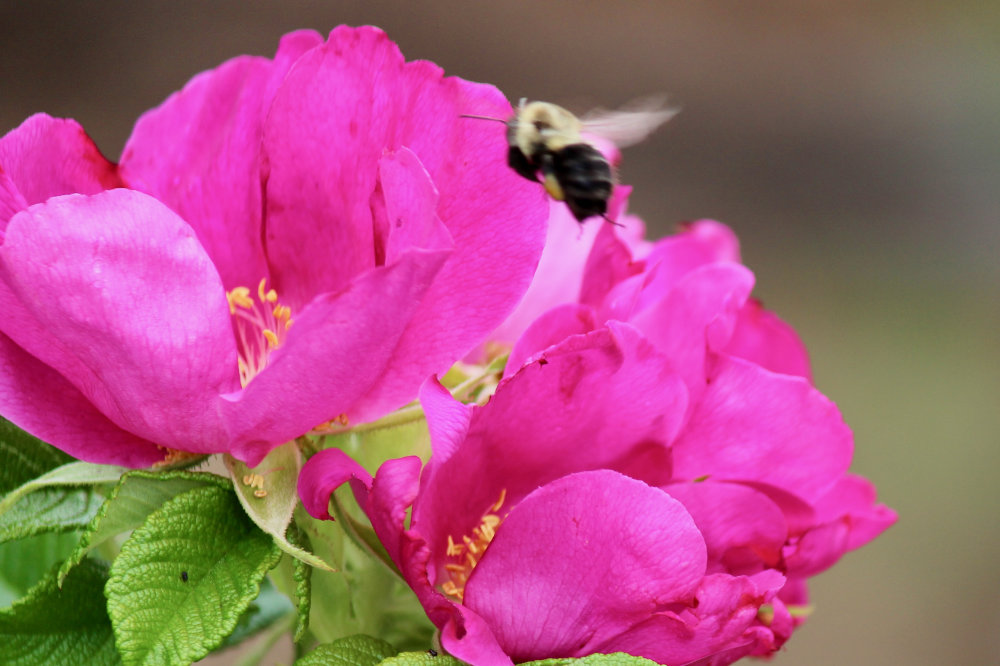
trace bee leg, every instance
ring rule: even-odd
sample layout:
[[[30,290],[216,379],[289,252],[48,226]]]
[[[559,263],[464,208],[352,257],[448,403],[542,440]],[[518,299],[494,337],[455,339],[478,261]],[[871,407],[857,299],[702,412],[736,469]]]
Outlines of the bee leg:
[[[546,191],[552,199],[559,201],[565,201],[566,197],[563,189],[556,174],[552,155],[547,153],[542,155],[540,166],[540,171],[543,178],[542,182]]]

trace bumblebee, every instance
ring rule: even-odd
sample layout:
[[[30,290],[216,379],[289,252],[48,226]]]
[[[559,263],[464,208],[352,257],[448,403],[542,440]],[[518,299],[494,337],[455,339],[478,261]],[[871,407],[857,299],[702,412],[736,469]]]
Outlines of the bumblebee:
[[[515,115],[507,121],[508,163],[513,170],[527,179],[542,183],[546,191],[553,199],[565,202],[576,219],[581,223],[589,217],[600,216],[606,219],[607,205],[612,194],[615,180],[612,167],[608,160],[585,135],[607,139],[620,148],[639,142],[675,114],[675,110],[663,108],[663,98],[647,100],[618,111],[597,110],[579,118],[560,106],[546,102],[521,100]]]

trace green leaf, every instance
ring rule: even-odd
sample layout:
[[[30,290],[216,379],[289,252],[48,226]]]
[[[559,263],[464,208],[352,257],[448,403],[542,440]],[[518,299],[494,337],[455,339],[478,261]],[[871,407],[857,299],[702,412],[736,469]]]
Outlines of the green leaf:
[[[72,462],[51,470],[40,476],[24,483],[19,487],[8,493],[0,503],[0,514],[6,512],[21,498],[28,494],[43,488],[56,487],[84,487],[117,482],[124,473],[129,472],[128,468],[115,466],[99,465],[83,462]]]
[[[23,596],[49,573],[53,566],[65,559],[79,541],[79,535],[73,531],[66,533],[47,533],[27,538],[0,544],[0,607],[5,607]]]
[[[134,470],[123,476],[88,524],[75,551],[67,558],[60,569],[59,576],[60,581],[65,577],[69,570],[85,557],[89,551],[113,536],[132,530],[142,525],[147,517],[171,498],[194,488],[210,484],[223,488],[230,488],[229,482],[222,477],[204,472],[172,471],[156,473],[144,470]]]
[[[57,585],[55,571],[28,592],[27,596],[7,609],[0,610],[0,656],[5,665],[36,666],[42,664],[112,665],[122,663],[115,648],[111,626],[105,607],[102,591],[106,581],[106,567],[92,560],[87,560],[74,570],[60,590]]]
[[[611,654],[595,654],[580,658],[557,658],[526,662],[519,666],[646,666],[650,665],[657,666],[654,661],[620,652]]]
[[[398,653],[393,646],[386,642],[370,636],[360,634],[342,638],[329,643],[323,644],[295,662],[295,666],[375,666],[383,662],[387,658],[394,656]]]
[[[47,488],[29,494],[0,515],[0,543],[47,532],[60,532],[83,529],[97,513],[104,499],[89,489],[65,489]]]
[[[419,652],[405,652],[393,657],[387,659],[381,662],[379,666],[461,666],[466,663],[448,655],[431,650]]]
[[[21,430],[0,416],[0,458],[4,463],[0,468],[0,494],[4,494],[56,467],[72,461],[70,456]]]
[[[91,519],[102,501],[93,495],[91,491],[77,488],[49,488],[44,492],[34,492],[49,486],[66,484],[46,482],[45,479],[58,478],[62,470],[86,463],[73,463],[69,456],[22,431],[6,420],[0,419],[0,475],[0,535],[0,542],[23,538],[50,531],[65,531],[79,529]],[[69,485],[82,485],[75,482]]]
[[[226,466],[229,471],[240,502],[255,524],[275,539],[279,548],[293,557],[317,568],[333,572],[334,568],[315,555],[293,544],[287,539],[286,534],[298,501],[297,486],[298,474],[302,464],[302,457],[296,442],[292,441],[272,450],[257,467],[252,469],[230,455],[223,456]]]
[[[234,630],[242,614],[258,595],[260,584],[266,573],[280,559],[280,551],[269,536],[263,533],[247,518],[233,492],[213,485],[191,489],[171,499],[151,514],[143,525],[132,533],[112,566],[110,578],[105,590],[117,644],[124,662],[129,665],[187,664],[201,658],[214,649]]]

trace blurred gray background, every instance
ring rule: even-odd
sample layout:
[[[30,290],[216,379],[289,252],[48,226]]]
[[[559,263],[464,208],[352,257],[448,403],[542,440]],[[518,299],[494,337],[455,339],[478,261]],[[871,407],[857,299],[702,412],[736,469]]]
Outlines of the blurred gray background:
[[[741,237],[745,260],[759,278],[756,294],[800,331],[812,353],[817,385],[838,403],[857,436],[854,469],[877,482],[883,500],[901,513],[897,527],[813,582],[815,614],[774,662],[777,666],[863,664],[1000,664],[1000,403],[1000,301],[1000,3],[906,1],[618,2],[211,2],[10,2],[0,4],[0,132],[7,132],[36,110],[78,119],[109,158],[116,160],[136,118],[198,73],[240,53],[272,55],[281,33],[304,26],[325,33],[339,23],[380,25],[398,42],[408,59],[433,59],[450,74],[498,85],[511,98],[541,98],[579,110],[615,106],[645,94],[666,91],[683,112],[645,144],[627,150],[621,179],[635,186],[631,207],[660,236],[682,220],[713,217],[731,225]]]

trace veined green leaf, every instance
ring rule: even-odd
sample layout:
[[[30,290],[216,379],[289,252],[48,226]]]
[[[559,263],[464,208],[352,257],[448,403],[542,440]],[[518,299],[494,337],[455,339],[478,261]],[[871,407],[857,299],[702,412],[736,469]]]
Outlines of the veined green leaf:
[[[125,664],[154,666],[189,663],[201,658],[220,645],[236,626],[242,614],[258,595],[261,581],[280,558],[280,552],[269,535],[264,534],[247,518],[233,492],[214,485],[205,485],[180,494],[164,503],[126,541],[113,565],[105,591],[117,645]]]

